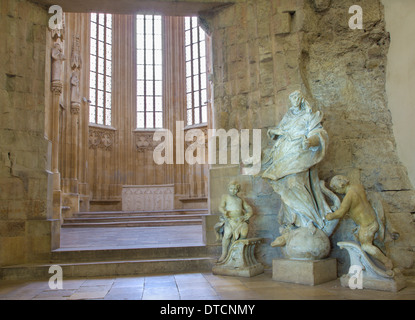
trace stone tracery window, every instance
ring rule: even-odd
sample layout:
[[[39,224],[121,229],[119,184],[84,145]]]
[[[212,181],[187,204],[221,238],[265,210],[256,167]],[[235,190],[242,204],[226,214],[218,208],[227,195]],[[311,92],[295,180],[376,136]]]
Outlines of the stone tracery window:
[[[166,85],[164,77],[164,42],[167,35],[163,34],[165,19],[159,15],[137,14],[135,18],[135,30],[130,31],[135,33],[136,89],[135,116],[135,129],[154,129],[163,128],[165,124],[163,89]],[[90,26],[90,73],[89,96],[90,103],[89,114],[89,123],[110,126],[113,122],[111,109],[113,92],[111,87],[113,78],[112,73],[113,69],[112,52],[117,50],[118,43],[117,39],[112,40],[113,27],[112,22],[113,18],[111,14],[91,13]],[[207,124],[207,78],[206,35],[202,28],[198,26],[198,17],[183,17],[185,28],[183,29],[184,37],[177,42],[176,46],[184,46],[184,55],[186,84],[181,94],[187,101],[183,106],[186,125]],[[117,23],[114,32],[115,34],[119,28]]]
[[[197,17],[185,17],[185,51],[186,59],[186,79],[187,121],[187,125],[194,125],[208,122],[207,121],[207,78],[206,65],[206,35],[202,28],[198,26]]]
[[[155,15],[137,15],[136,24],[137,79],[137,128],[151,129],[162,128],[163,126],[163,51],[162,36],[162,17]]]
[[[109,126],[111,125],[111,96],[112,92],[111,88],[112,80],[112,14],[91,13],[90,28],[90,89],[89,96],[90,100],[89,121],[91,123]]]

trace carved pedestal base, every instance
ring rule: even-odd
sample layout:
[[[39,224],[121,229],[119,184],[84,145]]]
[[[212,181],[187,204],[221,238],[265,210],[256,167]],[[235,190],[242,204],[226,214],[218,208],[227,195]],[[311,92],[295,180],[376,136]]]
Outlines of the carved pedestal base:
[[[273,280],[277,281],[301,284],[314,286],[337,279],[337,264],[336,259],[332,258],[319,260],[305,260],[283,259],[273,259],[272,276]]]
[[[342,287],[346,287],[356,289],[367,289],[383,291],[396,292],[401,290],[406,287],[406,281],[403,275],[398,275],[392,278],[388,279],[378,279],[366,276],[365,276],[363,271],[362,283],[360,287],[357,279],[356,278],[356,274],[351,275],[347,274],[340,277],[340,282]]]
[[[340,247],[348,251],[350,258],[350,267],[349,274],[343,275],[340,279],[341,285],[344,287],[349,287],[353,289],[368,289],[386,291],[397,292],[406,287],[406,281],[404,276],[396,270],[387,272],[377,266],[361,248],[357,243],[351,242],[340,242],[336,244]]]
[[[232,276],[252,277],[260,274],[264,272],[264,266],[256,260],[254,254],[256,244],[260,243],[263,240],[260,238],[252,238],[250,239],[244,239],[236,241],[232,244],[230,248],[227,256],[224,261],[216,264],[212,269],[212,274]]]

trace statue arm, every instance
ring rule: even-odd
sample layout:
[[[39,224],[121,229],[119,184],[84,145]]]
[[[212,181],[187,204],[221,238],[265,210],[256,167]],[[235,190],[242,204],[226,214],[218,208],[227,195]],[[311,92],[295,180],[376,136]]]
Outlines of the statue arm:
[[[268,137],[271,139],[275,138],[277,136],[281,135],[281,133],[279,129],[277,128],[273,128],[275,129],[269,129],[267,132]]]
[[[317,134],[307,138],[305,138],[303,142],[303,147],[304,149],[308,149],[312,147],[316,147],[320,146],[321,143],[320,138],[318,134]]]
[[[343,201],[340,206],[340,208],[333,213],[329,213],[326,217],[327,220],[339,219],[341,218],[350,210],[352,201],[350,194],[346,194],[346,195]]]
[[[252,217],[253,213],[252,207],[243,200],[243,207],[245,211],[245,216],[244,214],[245,221],[249,220]]]
[[[219,207],[219,211],[223,214],[225,218],[227,218],[226,201],[226,196],[223,196],[220,203]]]

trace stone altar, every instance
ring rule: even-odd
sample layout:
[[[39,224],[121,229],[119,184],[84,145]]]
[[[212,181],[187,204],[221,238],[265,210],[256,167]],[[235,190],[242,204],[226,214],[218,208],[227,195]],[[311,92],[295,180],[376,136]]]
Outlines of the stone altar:
[[[174,185],[132,185],[128,186],[124,185],[122,191],[122,211],[149,211],[170,210],[174,209]]]

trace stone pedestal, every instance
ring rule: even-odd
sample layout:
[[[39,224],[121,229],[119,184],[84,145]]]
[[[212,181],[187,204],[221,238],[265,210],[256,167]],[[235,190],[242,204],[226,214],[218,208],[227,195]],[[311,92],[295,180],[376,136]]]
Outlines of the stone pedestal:
[[[359,284],[355,274],[347,274],[340,277],[340,282],[342,287],[346,287],[354,289],[367,289],[383,291],[397,292],[406,287],[406,282],[405,278],[402,274],[396,275],[393,277],[380,279],[382,278],[369,277],[363,273],[362,277],[362,281],[359,288]],[[351,287],[350,282],[352,282],[353,287]]]
[[[320,284],[337,279],[337,264],[336,259],[332,258],[319,260],[305,260],[283,259],[273,259],[272,274],[273,280],[277,281],[294,283],[314,286]]]
[[[215,265],[212,269],[212,274],[232,276],[252,277],[260,274],[264,272],[264,266],[256,260],[254,254],[256,245],[262,242],[262,238],[252,238],[250,239],[246,239],[238,240],[233,243],[230,248],[227,256],[224,261]]]
[[[346,241],[348,242],[342,242],[336,243],[339,247],[348,251],[350,258],[350,263],[351,267],[348,274],[344,275],[340,278],[341,285],[344,287],[348,287],[356,289],[368,289],[386,291],[397,292],[406,287],[406,282],[405,278],[398,270],[390,271],[386,271],[375,263],[357,243]]]

